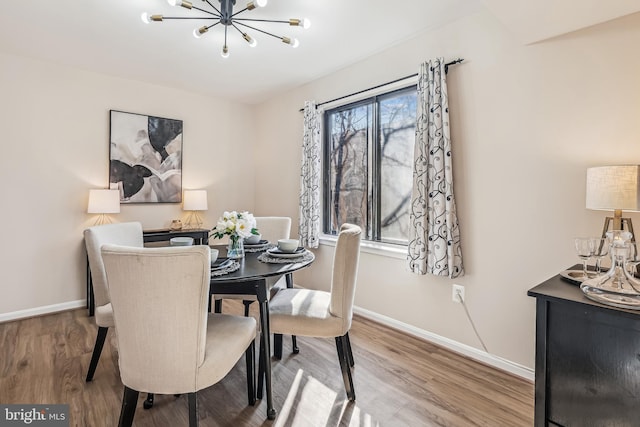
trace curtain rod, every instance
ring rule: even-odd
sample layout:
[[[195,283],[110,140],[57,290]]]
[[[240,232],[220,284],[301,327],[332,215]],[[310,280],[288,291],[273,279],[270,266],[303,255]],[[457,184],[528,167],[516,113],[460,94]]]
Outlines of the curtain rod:
[[[413,74],[384,83],[365,89],[346,95],[327,101],[320,103],[316,104],[316,108],[323,105],[337,101],[369,91],[395,83],[412,78],[418,76],[418,72]],[[448,67],[451,65],[455,65],[460,63],[465,60],[462,58],[458,58],[454,60],[445,64],[445,75],[448,71]],[[305,108],[301,108],[298,112],[303,112]]]

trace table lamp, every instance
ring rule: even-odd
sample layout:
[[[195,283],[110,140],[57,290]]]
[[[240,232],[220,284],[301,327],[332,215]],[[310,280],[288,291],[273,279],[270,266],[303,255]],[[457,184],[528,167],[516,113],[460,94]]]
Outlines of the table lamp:
[[[90,189],[87,213],[94,214],[99,214],[99,215],[93,225],[100,225],[112,222],[107,214],[120,213],[120,197],[119,190],[105,189]]]
[[[612,223],[612,230],[623,230],[626,224],[627,231],[632,232],[632,241],[635,242],[635,236],[633,230],[631,218],[622,218],[622,211],[640,211],[640,165],[620,165],[616,166],[606,166],[587,168],[586,195],[586,208],[596,210],[614,210],[614,217],[606,217],[602,235],[604,239],[611,223]]]
[[[201,211],[205,211],[208,209],[207,198],[207,190],[185,190],[183,200],[183,211],[191,211],[186,221],[185,226],[188,229],[202,228],[203,222],[198,212]]]

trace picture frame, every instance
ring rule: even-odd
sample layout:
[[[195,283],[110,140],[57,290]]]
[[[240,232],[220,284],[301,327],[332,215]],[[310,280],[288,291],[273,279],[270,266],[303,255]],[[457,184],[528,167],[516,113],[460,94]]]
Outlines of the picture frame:
[[[182,166],[183,122],[179,120],[115,110],[110,110],[110,123],[109,176],[110,188],[120,190],[120,204],[144,203],[182,203]]]

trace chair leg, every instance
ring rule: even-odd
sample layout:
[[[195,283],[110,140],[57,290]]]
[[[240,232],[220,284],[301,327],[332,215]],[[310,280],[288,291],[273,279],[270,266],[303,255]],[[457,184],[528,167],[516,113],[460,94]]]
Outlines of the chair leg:
[[[243,300],[244,308],[244,315],[245,317],[249,317],[250,307],[250,305],[254,302],[250,300]]]
[[[291,273],[287,273],[289,274],[285,275],[286,287],[290,289],[294,287],[293,280],[293,274]],[[297,345],[297,339],[295,335],[292,335],[292,351],[295,355],[299,353],[299,349]],[[282,354],[282,352],[280,349],[280,354]],[[277,348],[275,345],[273,347]]]
[[[216,299],[215,302],[214,307],[215,305],[214,312],[217,313],[221,313],[222,311],[222,300],[220,299]]]
[[[139,392],[135,390],[129,388],[125,386],[123,397],[122,404],[121,412],[118,425],[120,427],[128,427],[132,426],[136,408],[138,396]]]
[[[143,403],[143,407],[146,411],[146,409],[150,409],[153,405],[154,401],[154,394],[152,393],[148,393],[147,398]]]
[[[274,334],[274,339],[273,346],[274,356],[277,360],[281,360],[282,356],[283,346],[283,338],[282,334]]]
[[[347,332],[344,337],[345,337],[346,349],[345,348],[350,368],[355,366],[355,362],[353,356],[352,349],[348,332]]]
[[[250,406],[254,406],[256,401],[255,378],[255,341],[252,341],[245,353],[246,365],[247,381],[248,403]]]
[[[347,357],[345,353],[346,341],[345,336],[335,337],[337,351],[342,373],[347,396],[350,401],[354,401],[356,400],[351,371]]]
[[[197,396],[197,392],[189,393],[188,394],[189,417],[189,427],[198,427],[198,417]]]
[[[262,399],[263,395],[264,383],[265,372],[265,368],[264,363],[265,365],[264,355],[262,349],[262,345],[260,342],[259,347],[259,354],[258,373],[257,386],[256,393],[257,399]]]
[[[99,327],[90,364],[87,375],[86,380],[88,382],[92,381],[103,347],[106,337],[108,331],[108,327]]]

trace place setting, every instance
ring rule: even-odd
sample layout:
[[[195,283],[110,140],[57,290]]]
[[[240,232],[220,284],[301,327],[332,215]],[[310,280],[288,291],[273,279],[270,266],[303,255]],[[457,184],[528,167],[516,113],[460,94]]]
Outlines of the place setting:
[[[245,238],[243,243],[245,251],[249,253],[257,252],[261,252],[275,247],[276,246],[268,241],[269,240],[262,239],[260,234],[255,235],[251,235],[250,237]]]
[[[211,248],[211,276],[220,276],[228,274],[237,271],[240,267],[240,263],[236,260],[225,257],[219,257],[219,250],[217,249]]]
[[[313,253],[300,246],[299,245],[299,241],[295,239],[279,239],[277,245],[266,249],[258,258],[259,261],[267,263],[282,263],[303,262],[312,261],[315,257]]]

